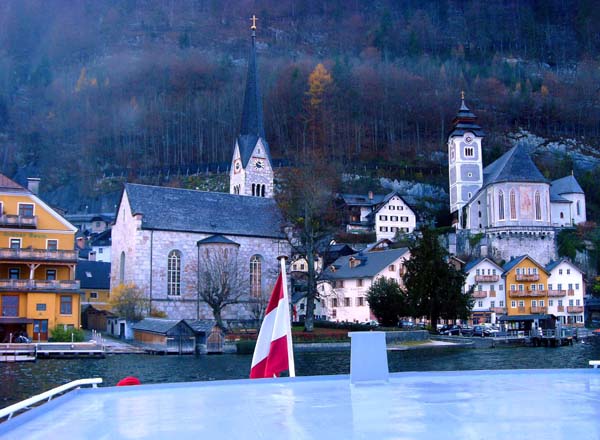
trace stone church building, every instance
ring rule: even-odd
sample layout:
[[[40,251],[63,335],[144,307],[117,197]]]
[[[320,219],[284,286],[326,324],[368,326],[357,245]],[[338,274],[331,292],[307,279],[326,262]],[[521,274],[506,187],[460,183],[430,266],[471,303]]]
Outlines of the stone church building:
[[[272,288],[279,270],[278,255],[290,255],[289,246],[282,231],[282,218],[273,196],[273,173],[271,155],[265,138],[261,97],[258,86],[255,40],[255,33],[253,29],[240,133],[235,143],[230,176],[230,194],[134,184],[125,184],[112,233],[113,261],[111,271],[111,288],[123,283],[133,283],[146,294],[151,309],[165,312],[170,319],[213,319],[212,311],[198,294],[203,285],[206,259],[211,255],[227,256],[230,262],[235,261],[239,277],[244,280],[242,302],[225,307],[222,314],[223,319],[253,319],[256,299]],[[233,267],[222,272],[224,277],[232,277]]]

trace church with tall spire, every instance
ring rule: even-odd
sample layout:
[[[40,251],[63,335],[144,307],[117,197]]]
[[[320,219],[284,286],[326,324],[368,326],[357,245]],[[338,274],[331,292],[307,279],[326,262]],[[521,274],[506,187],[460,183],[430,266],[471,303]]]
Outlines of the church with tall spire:
[[[257,306],[272,289],[279,266],[277,256],[290,254],[290,248],[283,231],[281,213],[273,196],[273,168],[268,144],[265,138],[262,105],[256,63],[256,18],[253,16],[251,47],[240,131],[235,141],[230,177],[230,193],[153,186],[126,183],[112,230],[112,247],[111,288],[124,284],[132,284],[147,296],[148,312],[164,312],[169,319],[209,320],[213,318],[213,310],[201,295],[207,273],[221,270],[227,282],[239,280],[234,288],[236,298],[220,312],[224,321],[255,319]]]
[[[260,93],[256,59],[256,17],[252,16],[251,43],[245,91],[240,130],[239,134],[236,139],[230,170],[230,193],[248,196],[273,198],[273,169],[269,146],[266,140],[263,119],[262,97]]]

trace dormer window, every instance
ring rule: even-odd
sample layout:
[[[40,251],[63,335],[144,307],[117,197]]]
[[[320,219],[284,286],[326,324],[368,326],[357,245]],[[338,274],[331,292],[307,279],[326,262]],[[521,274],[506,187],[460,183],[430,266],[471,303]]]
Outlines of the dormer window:
[[[354,268],[358,266],[360,264],[360,260],[359,260],[355,258],[350,258],[349,263],[350,268]]]
[[[33,217],[34,215],[34,206],[33,204],[25,203],[20,203],[19,206],[19,216],[26,217]]]

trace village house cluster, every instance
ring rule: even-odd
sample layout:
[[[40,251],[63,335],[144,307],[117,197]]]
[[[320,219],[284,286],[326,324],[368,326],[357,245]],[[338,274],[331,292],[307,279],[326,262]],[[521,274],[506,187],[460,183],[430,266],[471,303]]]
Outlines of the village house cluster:
[[[256,60],[255,37],[253,31],[240,131],[234,144],[230,170],[229,194],[126,183],[116,213],[70,217],[73,223],[91,232],[91,241],[37,196],[38,180],[32,179],[28,189],[0,175],[0,343],[24,334],[36,340],[46,340],[53,326],[99,328],[121,337],[180,326],[190,333],[213,319],[213,311],[201,296],[202,272],[212,255],[234,256],[244,277],[245,294],[239,301],[224,308],[222,317],[227,321],[256,320],[258,303],[269,293],[277,276],[279,255],[290,256],[291,278],[301,286],[302,274],[308,270],[306,259],[293,253],[282,228],[282,216],[273,197],[275,191],[272,158],[265,134]],[[484,133],[463,99],[448,139],[450,206],[457,234],[467,232],[484,234],[487,244],[471,254],[476,256],[461,264],[467,276],[463,291],[474,296],[472,323],[495,323],[503,316],[532,315],[554,315],[565,325],[580,326],[584,323],[585,274],[572,262],[558,257],[551,247],[556,230],[586,222],[585,195],[573,175],[549,182],[532,161],[526,145],[518,144],[485,168],[482,162],[482,142]],[[375,242],[361,249],[336,242],[318,256],[315,269],[321,274],[318,286],[317,318],[335,321],[368,322],[374,319],[367,300],[368,289],[379,276],[394,279],[401,285],[410,250],[392,246],[400,235],[413,233],[418,226],[418,214],[397,191],[386,194],[338,194],[338,205],[345,218],[346,234],[372,234]],[[121,284],[131,284],[144,293],[150,311],[168,318],[168,324],[148,320],[133,327],[108,311],[110,290]],[[294,318],[302,319],[307,308],[302,288],[293,290]]]

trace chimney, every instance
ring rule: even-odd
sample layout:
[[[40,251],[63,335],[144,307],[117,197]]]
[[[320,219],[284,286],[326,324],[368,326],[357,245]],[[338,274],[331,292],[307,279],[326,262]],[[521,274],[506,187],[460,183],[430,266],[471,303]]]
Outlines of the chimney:
[[[84,249],[86,244],[86,241],[84,237],[77,237],[76,240],[76,244],[79,249]]]
[[[29,177],[27,178],[28,182],[28,190],[34,194],[38,194],[39,192],[40,178]]]
[[[374,195],[372,191],[370,191],[369,190],[368,195],[369,200],[373,200]]]

